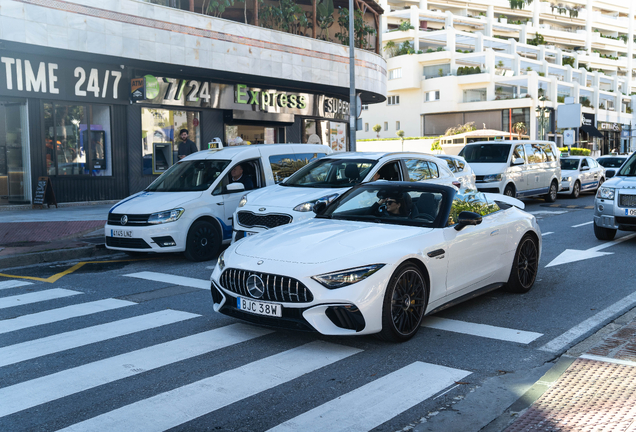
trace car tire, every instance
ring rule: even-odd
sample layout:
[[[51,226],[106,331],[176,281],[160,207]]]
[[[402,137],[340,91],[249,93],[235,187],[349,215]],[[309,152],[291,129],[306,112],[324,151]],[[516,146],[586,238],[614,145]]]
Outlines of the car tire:
[[[382,330],[377,336],[383,340],[393,342],[405,342],[414,336],[418,331],[427,306],[428,296],[428,285],[421,271],[413,264],[407,263],[400,266],[392,276],[388,283],[384,298],[382,312]]]
[[[184,254],[187,259],[196,262],[212,260],[217,255],[221,245],[222,240],[219,231],[215,225],[207,221],[201,220],[194,223],[188,232],[186,243],[186,248]]]
[[[578,198],[580,196],[581,188],[580,182],[577,180],[576,180],[573,186],[572,193],[571,191],[570,197],[574,199]]]
[[[538,240],[533,235],[525,235],[520,241],[515,254],[509,278],[505,287],[506,291],[516,293],[526,293],[531,289],[535,281],[538,270],[539,260]]]
[[[556,201],[557,197],[558,190],[558,186],[557,182],[553,180],[550,185],[549,192],[544,197],[545,201],[551,203]]]
[[[509,184],[505,187],[503,194],[510,197],[515,197],[515,189],[513,185]]]
[[[610,241],[614,239],[616,235],[617,231],[616,229],[607,228],[598,226],[594,220],[594,233],[597,239],[600,240]]]

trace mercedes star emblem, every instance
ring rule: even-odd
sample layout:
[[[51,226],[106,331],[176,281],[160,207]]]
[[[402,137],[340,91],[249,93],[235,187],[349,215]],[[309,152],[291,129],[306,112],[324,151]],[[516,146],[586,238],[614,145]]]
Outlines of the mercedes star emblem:
[[[265,285],[262,279],[258,275],[253,274],[247,278],[246,283],[247,289],[250,295],[254,298],[260,298],[263,296],[265,289]]]
[[[122,226],[127,224],[128,220],[128,219],[127,215],[123,215],[120,220]]]

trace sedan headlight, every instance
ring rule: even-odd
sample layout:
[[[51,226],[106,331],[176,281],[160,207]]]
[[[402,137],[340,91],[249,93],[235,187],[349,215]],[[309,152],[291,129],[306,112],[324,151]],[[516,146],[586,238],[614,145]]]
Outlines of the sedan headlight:
[[[247,195],[243,195],[238,204],[238,207],[244,207],[247,203]]]
[[[372,275],[383,267],[385,264],[375,264],[336,272],[311,277],[329,290],[343,287],[356,283],[365,279]]]
[[[148,224],[160,224],[164,223],[173,222],[179,219],[182,214],[183,214],[184,210],[183,208],[178,208],[176,209],[170,210],[151,214],[148,219]]]
[[[614,200],[615,196],[615,189],[610,187],[600,187],[598,190],[596,197],[599,198],[603,199]]]
[[[502,180],[503,175],[500,173],[501,174],[486,175],[484,176],[483,181],[484,182],[497,182]]]
[[[333,194],[328,196],[327,196],[311,201],[300,204],[293,208],[294,211],[303,212],[308,212],[313,210],[314,204],[320,201],[323,201],[329,204],[338,197],[338,194]]]
[[[220,271],[223,271],[225,267],[224,255],[225,251],[223,251],[219,256],[217,260],[217,265]]]
[[[569,181],[567,182],[571,181],[572,178],[568,176],[564,176],[563,178],[562,176],[562,181]]]

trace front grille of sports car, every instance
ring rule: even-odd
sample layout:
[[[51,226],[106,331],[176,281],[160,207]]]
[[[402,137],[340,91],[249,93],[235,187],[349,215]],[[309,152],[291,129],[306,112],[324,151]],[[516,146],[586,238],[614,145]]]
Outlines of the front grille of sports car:
[[[236,294],[251,298],[247,288],[247,279],[252,275],[258,275],[265,284],[265,290],[262,297],[257,300],[296,303],[305,303],[313,301],[313,296],[310,290],[306,286],[296,279],[285,276],[234,269],[230,268],[225,270],[221,275],[219,281],[222,287]]]
[[[143,239],[137,238],[126,238],[110,237],[106,237],[106,246],[116,247],[136,249],[151,249],[151,246],[146,243]]]
[[[636,206],[636,195],[626,195],[620,194],[619,197],[619,206],[622,207],[635,208]]]
[[[141,226],[145,226],[149,225],[148,222],[149,214],[132,215],[130,214],[120,214],[108,213],[108,225],[121,226],[135,226],[133,227]],[[122,225],[121,220],[124,215],[127,216],[127,221],[126,225]]]
[[[247,227],[261,227],[270,229],[279,226],[291,223],[292,217],[288,215],[278,214],[270,214],[260,215],[247,211],[238,211],[238,221],[240,225]]]

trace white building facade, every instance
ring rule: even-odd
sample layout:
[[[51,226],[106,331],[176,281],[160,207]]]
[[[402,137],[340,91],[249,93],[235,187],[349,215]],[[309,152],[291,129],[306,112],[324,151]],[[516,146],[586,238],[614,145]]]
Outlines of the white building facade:
[[[597,150],[603,155],[613,150],[630,151],[636,146],[630,135],[636,121],[633,113],[636,91],[634,51],[636,1],[579,0],[550,3],[536,0],[520,9],[512,9],[510,0],[404,0],[382,0],[381,5],[386,12],[381,18],[382,45],[388,68],[387,99],[385,104],[370,105],[362,114],[363,131],[358,132],[358,138],[375,138],[374,125],[381,125],[380,137],[392,139],[400,128],[409,136],[441,136],[448,128],[469,122],[475,122],[475,127],[509,131],[516,122],[523,122],[531,138],[539,138],[537,107],[548,108],[545,138],[563,144],[563,130],[556,122],[557,105],[572,101],[582,104],[582,124],[575,145]]]

